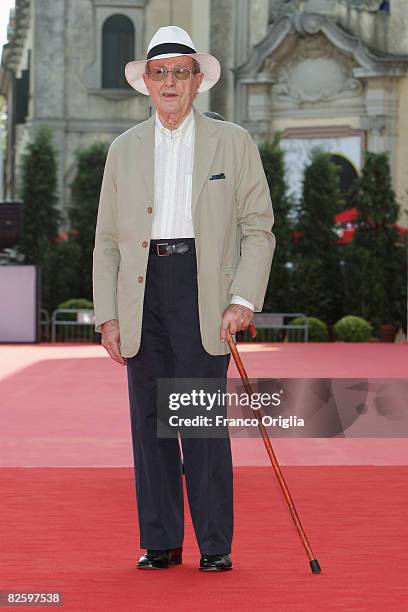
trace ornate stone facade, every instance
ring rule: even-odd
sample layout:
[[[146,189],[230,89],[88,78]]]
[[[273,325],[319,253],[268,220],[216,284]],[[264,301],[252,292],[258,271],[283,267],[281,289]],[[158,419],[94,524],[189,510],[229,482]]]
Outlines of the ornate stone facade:
[[[209,0],[74,0],[40,0],[16,0],[16,10],[11,20],[9,42],[3,50],[0,78],[0,91],[7,97],[8,115],[8,166],[6,170],[6,198],[12,198],[18,195],[20,159],[27,143],[39,126],[46,124],[52,128],[58,157],[58,183],[61,209],[64,213],[70,204],[72,181],[75,175],[75,150],[98,140],[110,141],[131,126],[148,118],[152,111],[148,97],[138,93],[129,87],[104,87],[103,82],[104,26],[110,18],[118,16],[127,23],[133,34],[131,56],[125,60],[144,57],[149,39],[158,28],[173,22],[188,30],[199,47],[205,51],[209,50]],[[208,109],[209,97],[206,92],[199,98],[198,105],[203,111]],[[109,62],[109,38],[105,62]],[[118,71],[123,71],[124,65],[118,65]],[[22,75],[26,75],[22,84]]]
[[[408,192],[408,94],[408,12],[405,0],[394,0],[390,3],[373,0],[147,0],[16,0],[17,12],[10,24],[10,41],[3,51],[0,88],[8,101],[8,139],[7,196],[13,197],[18,179],[19,160],[29,138],[39,125],[48,124],[53,128],[59,157],[61,208],[69,207],[71,183],[75,173],[75,150],[95,140],[111,140],[130,126],[149,117],[149,100],[128,88],[107,88],[100,85],[103,62],[102,30],[107,19],[119,13],[130,21],[134,34],[134,57],[141,57],[154,31],[160,26],[175,23],[188,30],[200,50],[215,53],[223,67],[221,81],[208,93],[198,96],[197,105],[202,110],[214,110],[249,129],[258,142],[271,138],[277,130],[282,133],[291,187],[295,193],[310,148],[316,144],[346,158],[357,172],[361,171],[364,150],[389,151],[395,188],[402,204]],[[15,102],[26,94],[27,108]]]
[[[402,202],[408,187],[408,160],[402,131],[408,122],[400,111],[408,102],[405,91],[408,81],[408,53],[392,54],[386,51],[373,49],[360,38],[348,31],[333,18],[336,7],[332,5],[332,16],[327,8],[324,15],[310,10],[317,3],[295,2],[272,4],[271,21],[266,35],[249,50],[246,61],[235,69],[235,120],[249,129],[259,142],[267,140],[278,130],[283,134],[283,146],[291,192],[298,196],[302,172],[310,150],[317,145],[348,160],[357,171],[361,171],[364,149],[389,152],[395,188]],[[291,10],[282,11],[282,6]]]
[[[379,11],[381,6],[385,4],[383,0],[342,0],[344,5],[345,4],[352,8],[356,8],[360,10],[371,12],[375,12]]]
[[[306,103],[324,103],[342,98],[350,98],[362,95],[362,83],[354,77],[353,70],[356,66],[356,61],[342,54],[321,34],[316,35],[299,40],[296,50],[287,62],[281,62],[279,66],[275,68],[275,61],[269,58],[265,61],[264,70],[276,74],[276,81],[272,89],[272,97],[276,106],[299,105]]]

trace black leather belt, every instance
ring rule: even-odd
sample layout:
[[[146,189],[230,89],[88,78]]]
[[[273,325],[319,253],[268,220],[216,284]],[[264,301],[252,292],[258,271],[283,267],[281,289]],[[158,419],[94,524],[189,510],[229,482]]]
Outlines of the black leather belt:
[[[192,252],[193,250],[192,245],[182,242],[171,244],[164,242],[160,242],[155,244],[151,244],[149,252],[157,256],[166,256],[178,254],[183,254]]]

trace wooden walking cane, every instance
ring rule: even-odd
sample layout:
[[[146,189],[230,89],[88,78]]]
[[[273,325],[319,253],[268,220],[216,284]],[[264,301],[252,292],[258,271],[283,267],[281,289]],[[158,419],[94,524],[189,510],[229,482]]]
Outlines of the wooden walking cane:
[[[312,572],[315,573],[320,573],[321,569],[317,559],[314,556],[291,496],[280,467],[272,447],[268,433],[262,421],[262,413],[258,410],[252,410],[258,421],[258,425],[268,454],[291,514],[301,540],[308,556]],[[227,340],[236,365],[242,380],[246,392],[251,396],[253,393],[252,387],[232,336],[228,328],[227,333]],[[249,331],[252,338],[255,338],[257,331],[252,321],[249,325]]]

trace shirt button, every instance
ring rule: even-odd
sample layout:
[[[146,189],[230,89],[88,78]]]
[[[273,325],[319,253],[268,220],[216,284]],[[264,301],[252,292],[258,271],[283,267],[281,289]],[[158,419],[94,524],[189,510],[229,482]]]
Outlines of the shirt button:
[[[145,248],[148,246],[148,242],[147,241],[143,241],[142,243],[142,247]]]
[[[153,208],[149,206],[147,209],[147,211],[150,215],[151,214],[153,209],[151,209]]]
[[[141,283],[142,283],[144,279],[143,276],[139,276],[138,278],[138,282]]]

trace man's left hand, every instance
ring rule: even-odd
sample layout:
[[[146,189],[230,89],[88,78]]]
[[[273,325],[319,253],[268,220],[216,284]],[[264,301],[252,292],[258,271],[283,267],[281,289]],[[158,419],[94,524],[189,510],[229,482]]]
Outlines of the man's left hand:
[[[237,304],[230,304],[224,312],[221,325],[220,336],[221,341],[225,342],[228,328],[230,329],[231,334],[247,329],[249,324],[253,318],[253,313],[251,309]]]

